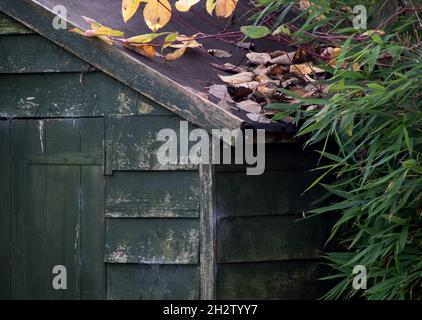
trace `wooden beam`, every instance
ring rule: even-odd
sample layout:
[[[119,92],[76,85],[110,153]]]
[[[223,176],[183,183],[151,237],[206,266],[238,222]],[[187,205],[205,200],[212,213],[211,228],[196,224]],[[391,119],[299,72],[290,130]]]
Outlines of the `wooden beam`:
[[[232,130],[240,127],[243,121],[220,107],[158,72],[143,62],[139,61],[117,46],[111,46],[98,39],[89,39],[65,30],[57,30],[52,27],[52,21],[56,15],[48,8],[34,1],[28,0],[16,1],[0,0],[0,10],[64,48],[99,69],[160,104],[169,110],[198,126],[210,130],[216,128],[227,128]],[[84,28],[67,20],[68,29],[75,27]]]
[[[200,296],[202,300],[216,300],[216,234],[216,215],[214,210],[215,206],[215,198],[214,194],[215,180],[214,166],[211,164],[200,164],[199,168],[200,180],[200,232],[201,236],[200,243]],[[212,155],[212,143],[210,153]]]

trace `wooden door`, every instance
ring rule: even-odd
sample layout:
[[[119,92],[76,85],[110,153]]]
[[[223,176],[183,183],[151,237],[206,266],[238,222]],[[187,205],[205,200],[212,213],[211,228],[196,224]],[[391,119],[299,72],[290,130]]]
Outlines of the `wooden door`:
[[[1,244],[2,248],[8,244],[8,249],[1,253],[3,262],[1,266],[5,273],[0,274],[1,298],[19,299],[104,299],[105,288],[103,255],[104,251],[104,200],[103,155],[104,121],[100,118],[89,119],[61,119],[15,120],[2,123],[2,142],[0,147],[9,147],[0,158],[2,177],[1,190],[8,194],[9,204],[5,201],[1,219],[3,234]],[[67,289],[53,289],[53,266],[63,265],[67,272]]]

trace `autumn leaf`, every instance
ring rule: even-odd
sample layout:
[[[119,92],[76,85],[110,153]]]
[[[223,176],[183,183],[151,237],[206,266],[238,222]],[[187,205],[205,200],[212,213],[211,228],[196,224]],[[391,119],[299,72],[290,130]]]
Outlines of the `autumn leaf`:
[[[164,32],[160,33],[153,33],[135,36],[127,39],[125,40],[126,42],[135,43],[146,43],[150,42],[156,38],[169,33],[167,32]]]
[[[293,73],[294,73],[300,76],[303,75],[308,75],[314,73],[321,73],[325,72],[325,70],[318,68],[312,65],[312,63],[305,63],[301,64],[295,64],[290,66],[290,72]]]
[[[206,3],[206,10],[208,13],[208,14],[212,15],[215,8],[216,4],[215,0],[207,0]]]
[[[254,73],[250,72],[242,72],[237,74],[229,76],[218,75],[221,80],[227,83],[232,84],[238,84],[252,81],[254,77]]]
[[[146,57],[150,58],[154,57],[154,56],[156,52],[155,47],[151,45],[139,44],[130,44],[132,45],[127,44],[124,46]]]
[[[90,24],[91,29],[85,30],[85,31],[78,28],[74,28],[68,31],[71,32],[76,33],[86,37],[96,37],[112,45],[116,42],[110,37],[120,37],[124,36],[124,33],[120,31],[112,29],[108,27],[104,26],[92,19],[87,17],[83,17],[86,22]]]
[[[236,7],[238,0],[216,0],[215,5],[215,12],[218,17],[227,17],[231,16]]]
[[[122,3],[122,13],[123,19],[125,23],[131,19],[138,9],[141,2],[148,1],[146,0],[123,0]]]
[[[169,46],[173,48],[176,48],[176,50],[166,55],[165,58],[166,61],[173,61],[180,58],[185,53],[188,48],[193,48],[201,46],[202,45],[195,40],[194,41],[194,37],[189,37],[181,35],[176,37],[175,41],[179,42],[181,43],[170,44]]]
[[[268,27],[264,26],[242,26],[240,31],[250,38],[255,39],[262,38],[270,34],[272,32],[271,31]]]
[[[176,9],[181,12],[188,12],[193,5],[197,4],[200,0],[177,0],[175,4]]]
[[[143,12],[144,19],[148,27],[154,32],[163,27],[170,21],[171,15],[171,6],[168,0],[148,0]]]

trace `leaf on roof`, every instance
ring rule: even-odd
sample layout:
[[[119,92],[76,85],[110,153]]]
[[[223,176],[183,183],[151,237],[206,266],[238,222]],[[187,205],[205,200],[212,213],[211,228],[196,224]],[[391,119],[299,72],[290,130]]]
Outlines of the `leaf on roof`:
[[[264,64],[265,64],[271,60],[271,56],[267,53],[263,53],[251,52],[247,54],[246,55],[247,58],[251,63],[259,65]]]
[[[248,37],[254,39],[262,38],[270,34],[272,32],[271,31],[268,27],[264,26],[242,26],[241,28],[241,32],[245,34]]]
[[[216,0],[215,5],[215,12],[217,17],[227,17],[231,16],[237,6],[238,0]]]
[[[131,19],[134,15],[138,9],[141,2],[145,2],[148,0],[122,0],[122,16],[125,23]]]
[[[220,58],[228,58],[232,56],[232,54],[231,53],[224,50],[216,49],[209,49],[208,52],[209,53],[214,56]]]
[[[177,0],[175,4],[176,9],[181,12],[188,12],[193,5],[197,4],[200,0]]]
[[[254,77],[254,73],[250,72],[242,72],[237,74],[228,76],[220,75],[218,75],[221,80],[227,83],[232,84],[239,84],[248,82],[252,81]]]
[[[171,15],[171,6],[168,0],[148,0],[143,12],[144,20],[148,27],[154,32],[163,27],[170,21]]]

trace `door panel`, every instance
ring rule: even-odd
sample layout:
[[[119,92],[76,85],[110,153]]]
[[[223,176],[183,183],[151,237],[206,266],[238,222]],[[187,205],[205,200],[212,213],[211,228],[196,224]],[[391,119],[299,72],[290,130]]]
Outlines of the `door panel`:
[[[104,299],[104,265],[103,261],[104,241],[103,177],[102,172],[104,125],[103,119],[85,119],[12,120],[11,136],[13,161],[12,170],[13,197],[12,242],[12,297],[19,299]],[[55,290],[52,285],[53,277],[52,270],[55,265],[64,265],[67,271],[67,290]]]

